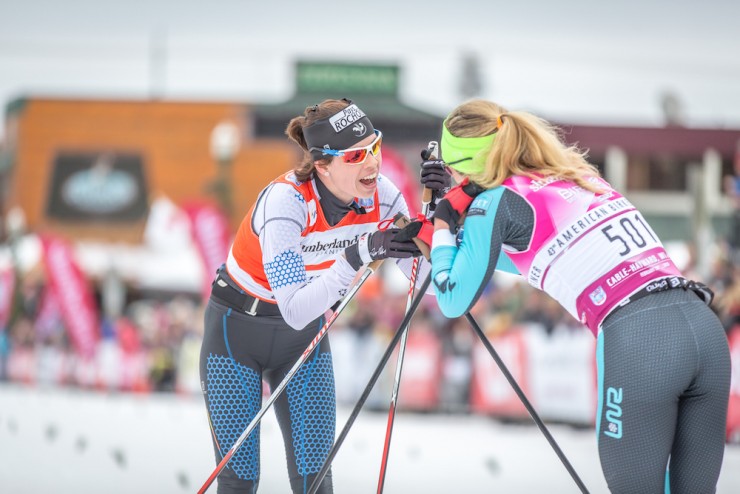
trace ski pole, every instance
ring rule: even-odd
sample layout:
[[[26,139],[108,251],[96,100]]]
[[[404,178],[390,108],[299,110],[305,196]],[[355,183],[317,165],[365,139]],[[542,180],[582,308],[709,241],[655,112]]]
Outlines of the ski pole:
[[[409,329],[409,324],[403,329],[400,342],[390,404],[384,445],[380,469],[377,491],[378,494],[383,492],[389,452],[399,390],[406,345]],[[420,257],[416,257],[413,261],[406,307],[407,313],[412,303],[420,261]],[[432,197],[432,190],[424,186],[422,197],[422,213],[425,218],[428,214]],[[427,148],[426,153],[427,159],[437,159],[439,146],[436,141],[430,141]]]
[[[340,304],[319,331],[303,353],[286,375],[257,413],[248,426],[234,444],[224,456],[199,490],[198,494],[204,494],[216,478],[226,466],[238,449],[256,427],[268,410],[287,386],[289,382],[319,343],[325,335],[330,327],[349,302],[354,296],[368,277],[377,270],[383,261],[378,260],[370,263],[356,282],[342,300]]]
[[[488,340],[473,316],[468,312],[465,316],[475,332],[486,348],[525,407],[538,427],[544,435],[571,476],[583,494],[586,494],[589,492],[576,472],[560,448],[516,381],[501,358]]]
[[[395,347],[403,334],[403,329],[408,325],[420,302],[431,282],[431,272],[419,288],[418,293],[408,310],[370,379],[366,387],[354,408],[348,420],[334,444],[330,450],[320,470],[314,479],[308,491],[308,494],[315,494],[324,478],[327,474],[332,462],[364,404],[369,396],[381,373],[385,365],[390,358]]]

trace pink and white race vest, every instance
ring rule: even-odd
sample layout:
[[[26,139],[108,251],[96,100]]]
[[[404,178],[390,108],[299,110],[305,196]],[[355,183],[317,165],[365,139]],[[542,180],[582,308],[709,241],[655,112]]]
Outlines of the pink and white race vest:
[[[629,297],[653,280],[681,274],[667,254],[661,242],[636,208],[604,180],[594,177],[591,181],[602,186],[605,192],[600,194],[590,192],[573,183],[551,178],[535,180],[522,176],[513,176],[502,184],[526,199],[534,211],[535,225],[528,250],[518,252],[504,244],[504,250],[530,285],[546,292],[560,303],[567,311],[584,324],[596,335],[602,322],[611,311],[629,301]]]

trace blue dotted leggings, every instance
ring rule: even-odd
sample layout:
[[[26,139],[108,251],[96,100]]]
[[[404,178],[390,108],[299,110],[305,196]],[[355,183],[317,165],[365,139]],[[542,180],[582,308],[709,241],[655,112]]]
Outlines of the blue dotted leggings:
[[[271,389],[276,388],[308,346],[325,321],[319,318],[300,331],[293,330],[279,317],[255,317],[239,313],[211,299],[205,311],[205,329],[200,358],[200,377],[211,428],[217,464],[245,430],[262,405],[262,379],[266,381]],[[308,358],[273,405],[284,440],[289,478],[293,493],[306,493],[320,469],[334,441],[336,417],[335,384],[328,334]],[[241,446],[217,479],[219,494],[253,493],[257,491],[260,475],[259,426]],[[330,471],[318,492],[324,494],[332,493],[332,480]]]

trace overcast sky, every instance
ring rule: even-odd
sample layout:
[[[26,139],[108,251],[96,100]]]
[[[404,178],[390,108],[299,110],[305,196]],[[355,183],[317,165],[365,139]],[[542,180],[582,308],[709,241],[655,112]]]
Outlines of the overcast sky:
[[[458,89],[462,54],[472,54],[480,63],[483,82],[482,96],[495,100],[511,109],[529,109],[547,118],[578,123],[657,125],[664,121],[659,98],[667,91],[679,98],[688,125],[740,128],[740,0],[674,1],[626,0],[607,2],[591,0],[538,1],[462,0],[285,1],[269,0],[133,0],[112,2],[101,0],[0,0],[0,104],[19,96],[66,96],[143,98],[155,93],[169,99],[232,100],[251,102],[280,102],[294,93],[292,66],[296,59],[398,63],[402,71],[401,98],[407,103],[443,116],[463,99]]]

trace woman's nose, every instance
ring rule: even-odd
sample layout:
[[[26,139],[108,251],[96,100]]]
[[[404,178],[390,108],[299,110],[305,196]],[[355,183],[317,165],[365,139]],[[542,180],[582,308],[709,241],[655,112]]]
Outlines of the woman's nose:
[[[373,155],[372,153],[369,153],[368,158],[369,158],[367,163],[370,164],[378,165],[379,167],[382,161],[382,155],[380,151],[379,151],[377,155]]]

